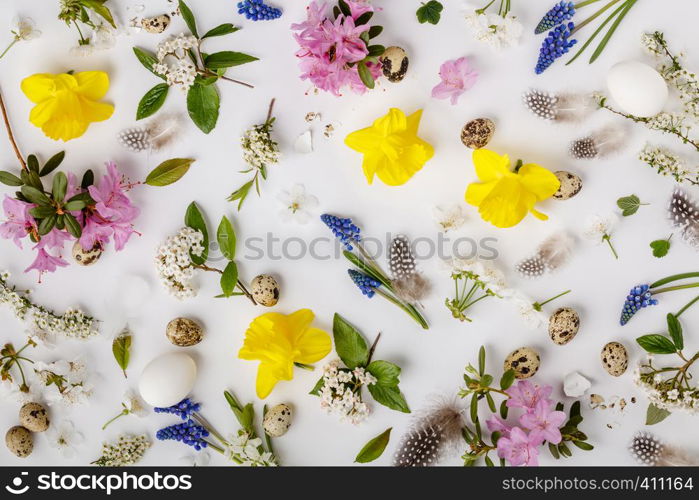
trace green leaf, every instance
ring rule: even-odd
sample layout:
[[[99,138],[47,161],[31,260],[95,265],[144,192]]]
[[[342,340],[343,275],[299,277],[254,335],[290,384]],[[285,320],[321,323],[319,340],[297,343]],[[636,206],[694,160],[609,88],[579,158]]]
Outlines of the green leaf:
[[[636,194],[620,198],[617,201],[617,205],[622,211],[622,216],[629,216],[635,214],[638,210],[642,203],[639,198]]]
[[[397,387],[399,383],[399,376],[402,370],[396,365],[387,361],[377,360],[378,361],[373,361],[366,366],[367,371],[371,373],[377,379],[377,383],[373,385],[390,386]]]
[[[623,5],[623,9],[619,15],[614,21],[605,35],[598,46],[593,53],[589,61],[590,64],[594,62],[599,56],[602,52],[618,27],[621,22],[636,2],[638,0],[627,0],[625,4]]]
[[[566,62],[566,66],[570,64],[574,61],[581,55],[597,36],[608,23],[624,8],[625,4],[626,3],[622,3],[619,7],[610,14],[597,28],[588,38],[587,40],[576,53],[571,59]],[[597,15],[601,15],[605,10],[613,5],[611,2],[598,11]]]
[[[486,351],[484,346],[481,346],[479,350],[478,359],[478,372],[481,377],[483,376],[485,372],[486,362]]]
[[[52,200],[42,192],[34,187],[25,185],[21,187],[21,192],[26,199],[33,203],[37,204],[41,206],[52,206]]]
[[[225,216],[223,216],[217,230],[217,241],[221,251],[226,258],[231,261],[235,258],[236,246],[236,237],[234,229],[229,219]]]
[[[215,86],[211,85],[201,85],[195,83],[189,90],[187,96],[187,108],[190,117],[197,127],[206,134],[210,133],[216,125],[219,113],[220,99]]]
[[[126,328],[120,335],[115,338],[112,344],[112,349],[113,355],[118,365],[122,370],[125,377],[127,377],[126,371],[128,367],[130,358],[130,352],[132,337],[131,332]]]
[[[42,219],[56,214],[56,209],[51,206],[38,206],[30,209],[29,212],[32,216],[38,219]]]
[[[240,30],[240,28],[235,26],[230,23],[224,23],[210,30],[202,36],[202,39],[230,34]]]
[[[183,0],[179,0],[179,8],[181,15],[190,31],[196,38],[199,38],[196,23],[195,17],[190,9]]]
[[[368,53],[367,57],[379,57],[384,54],[385,50],[386,50],[385,46],[381,45],[372,45],[368,47]]]
[[[357,64],[357,68],[360,79],[367,88],[372,89],[376,86],[372,75],[365,62],[361,61]]]
[[[671,313],[667,313],[667,322],[670,336],[675,346],[678,351],[684,348],[682,327],[679,321],[675,315]]]
[[[227,200],[232,202],[238,200],[238,204],[237,209],[240,210],[244,201],[249,193],[250,190],[254,183],[253,179],[242,186],[228,197]]]
[[[556,459],[560,459],[560,455],[556,446],[556,445],[553,444],[549,442],[548,445],[549,450],[552,456]]]
[[[63,210],[68,211],[76,211],[84,209],[86,206],[86,202],[81,200],[76,200],[67,202],[63,205]]]
[[[385,406],[391,409],[405,413],[410,413],[410,410],[400,390],[397,386],[387,386],[379,384],[373,384],[368,386],[369,391],[376,402]]]
[[[28,169],[32,172],[39,173],[39,163],[37,157],[32,154],[27,157],[27,165]]]
[[[23,182],[20,178],[9,172],[5,171],[0,171],[0,182],[8,186],[22,186]]]
[[[88,187],[94,183],[94,172],[90,169],[88,169],[84,174],[81,181],[81,186],[83,189],[87,189]]]
[[[418,21],[422,24],[429,23],[435,25],[439,22],[441,17],[441,13],[443,9],[443,5],[439,2],[435,0],[431,0],[426,3],[423,3],[421,7],[418,8],[416,14]]]
[[[229,51],[224,51],[218,52],[206,56],[204,63],[207,68],[214,70],[227,68],[245,64],[259,60],[258,58],[244,53]]]
[[[145,68],[149,70],[153,74],[159,78],[165,80],[165,76],[157,73],[153,69],[153,65],[158,62],[156,56],[152,53],[148,51],[141,49],[137,47],[133,47],[133,51],[137,58]]]
[[[358,256],[351,252],[344,250],[343,254],[347,260],[348,260],[363,272],[378,281],[390,291],[392,290],[392,286],[390,280],[386,277],[379,273],[379,272],[362,261]]]
[[[159,83],[148,91],[139,102],[136,115],[136,120],[140,120],[148,117],[152,115],[160,109],[164,103],[168,94],[169,86],[165,83]]]
[[[654,257],[659,258],[666,256],[670,248],[670,239],[656,240],[650,243],[650,247],[652,248],[652,253]]]
[[[470,405],[470,416],[471,420],[474,424],[478,422],[478,398],[477,394],[474,393],[471,398]]]
[[[225,268],[220,280],[220,285],[224,296],[229,297],[233,294],[238,280],[238,271],[236,263],[234,261],[230,261]]]
[[[84,6],[90,9],[103,18],[114,28],[117,28],[112,15],[108,7],[104,6],[104,1],[94,0],[80,0],[80,3]]]
[[[38,227],[38,232],[41,236],[48,234],[52,230],[55,225],[57,219],[57,215],[55,213],[47,217],[42,220]]]
[[[650,353],[657,354],[670,354],[674,353],[678,350],[670,339],[660,334],[651,334],[638,337],[636,340],[639,345],[645,350]]]
[[[654,425],[666,419],[671,413],[670,411],[663,409],[659,408],[652,404],[649,404],[647,411],[645,425]]]
[[[355,459],[355,463],[368,463],[377,459],[382,455],[390,440],[390,436],[392,428],[388,428],[382,433],[369,441],[359,452]]]
[[[313,388],[308,394],[317,396],[321,393],[320,392],[324,385],[324,377],[321,377],[317,382]]]
[[[590,451],[594,449],[594,446],[588,443],[587,442],[574,440],[572,443],[579,448],[586,451]]]
[[[70,234],[76,238],[80,238],[82,233],[82,229],[80,225],[76,219],[72,214],[68,213],[64,213],[63,215],[66,228]]]
[[[61,151],[53,156],[49,159],[41,170],[40,169],[39,176],[41,177],[45,176],[52,172],[61,164],[64,159],[65,155],[65,151]]]
[[[486,394],[486,400],[489,407],[492,413],[497,413],[497,409],[493,398],[489,391]]]
[[[383,27],[378,25],[373,25],[368,31],[368,35],[370,39],[374,38],[378,36],[382,33],[383,29]]]
[[[190,254],[190,256],[195,264],[200,265],[204,264],[208,258],[209,241],[207,225],[201,212],[195,202],[192,202],[188,207],[185,216],[185,224],[186,226],[199,231],[203,234],[203,240],[202,245],[204,249],[201,256]]]
[[[504,390],[508,389],[513,383],[515,379],[515,374],[514,370],[510,369],[504,373],[500,381],[500,387],[503,391]]]
[[[348,368],[353,370],[357,367],[365,367],[368,363],[369,353],[369,349],[365,340],[359,331],[339,314],[335,313],[333,321],[333,334],[336,352],[342,361]],[[381,365],[376,369],[381,371]],[[399,368],[398,374],[401,372]]]
[[[375,13],[368,11],[370,12],[366,12],[358,17],[355,21],[355,26],[360,26],[366,24],[370,21],[374,14]]]
[[[29,170],[24,170],[20,173],[22,181],[23,179],[24,184],[33,187],[41,192],[45,191],[41,180],[37,172]]]
[[[346,16],[351,16],[351,10],[349,6],[345,1],[346,0],[339,0],[338,2],[338,6],[340,10],[340,12]]]
[[[52,196],[54,200],[60,203],[62,202],[65,196],[67,188],[67,183],[68,183],[66,175],[62,172],[58,172],[53,178],[52,189]]]
[[[558,449],[559,453],[565,457],[571,457],[572,453],[568,447],[562,442],[558,445]]]
[[[488,455],[485,455],[484,457],[484,461],[487,467],[494,467],[495,465],[492,460]]]
[[[501,403],[500,408],[500,416],[504,419],[506,419],[508,414],[509,409],[506,404],[507,400],[503,400]]]
[[[571,419],[578,416],[581,416],[581,404],[579,400],[576,400],[571,406],[569,412]]]
[[[145,183],[151,186],[166,186],[175,183],[187,173],[191,165],[196,160],[187,158],[174,158],[163,162],[150,172],[146,178]]]

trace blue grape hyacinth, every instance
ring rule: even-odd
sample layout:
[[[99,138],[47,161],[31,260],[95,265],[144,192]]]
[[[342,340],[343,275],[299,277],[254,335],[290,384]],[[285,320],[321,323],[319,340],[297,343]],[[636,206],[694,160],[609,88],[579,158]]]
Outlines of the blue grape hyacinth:
[[[192,402],[189,398],[186,398],[178,403],[169,407],[155,407],[153,412],[157,413],[172,414],[179,416],[182,420],[186,420],[190,418],[192,414],[199,411],[201,406],[199,403]]]
[[[569,51],[570,48],[578,42],[574,39],[569,39],[575,26],[573,22],[562,24],[550,31],[544,40],[541,47],[539,56],[535,70],[536,74],[541,74],[557,59]]]
[[[381,286],[381,283],[373,278],[365,274],[355,270],[350,269],[348,272],[349,275],[353,281],[361,291],[364,296],[365,294],[368,298],[372,298],[375,294],[376,289]]]
[[[538,24],[535,29],[535,34],[539,34],[551,29],[572,18],[575,13],[575,8],[573,2],[563,1],[556,4],[546,13]]]
[[[255,21],[266,20],[273,20],[281,17],[282,13],[280,9],[269,6],[264,3],[263,0],[245,0],[237,3],[238,14],[242,14],[249,20]]]
[[[638,310],[649,306],[658,304],[658,300],[653,298],[648,284],[636,286],[630,290],[628,295],[624,303],[620,319],[620,325],[625,325]]]
[[[197,451],[207,447],[209,443],[204,439],[209,436],[209,432],[200,425],[191,420],[185,422],[163,428],[157,431],[156,436],[157,440],[173,440],[181,442],[192,447]]]
[[[331,230],[336,238],[338,238],[349,252],[353,249],[351,242],[359,242],[361,239],[360,232],[360,228],[354,224],[350,218],[340,218],[336,216],[328,214],[321,215],[321,219]]]

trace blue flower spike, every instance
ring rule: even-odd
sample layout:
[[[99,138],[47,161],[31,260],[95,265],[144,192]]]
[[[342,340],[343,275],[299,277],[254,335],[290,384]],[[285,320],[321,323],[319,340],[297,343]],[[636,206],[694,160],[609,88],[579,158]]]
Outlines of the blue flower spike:
[[[567,53],[571,47],[578,42],[574,39],[569,39],[575,26],[573,22],[566,24],[562,24],[550,31],[542,44],[539,56],[535,70],[536,74],[541,74],[557,59]]]
[[[573,2],[569,2],[563,0],[553,6],[543,17],[535,29],[535,34],[539,34],[550,30],[566,21],[571,19],[575,13],[575,8]]]
[[[630,290],[628,295],[624,303],[620,319],[620,323],[622,326],[626,324],[636,312],[645,307],[658,304],[658,300],[653,298],[648,284],[636,286]]]
[[[185,398],[184,400],[170,407],[154,407],[154,413],[171,414],[179,416],[183,421],[189,419],[193,413],[199,412],[201,404],[192,402],[189,398]]]
[[[255,21],[268,20],[272,20],[280,18],[282,14],[282,10],[267,5],[261,0],[245,0],[237,3],[238,13],[244,15],[249,20]]]
[[[344,245],[346,250],[350,251],[353,249],[352,242],[357,243],[361,241],[360,228],[354,224],[350,218],[340,218],[336,216],[328,214],[323,214],[321,217],[322,222],[326,224],[331,230],[336,238]]]
[[[367,275],[358,271],[350,269],[348,272],[349,275],[353,281],[361,291],[364,296],[365,294],[368,298],[372,298],[375,294],[376,289],[381,286],[381,283]]]
[[[168,440],[173,440],[181,442],[192,447],[197,451],[207,447],[208,443],[205,438],[209,436],[209,432],[200,425],[191,420],[185,422],[173,425],[158,430],[156,434],[156,438],[161,441]]]

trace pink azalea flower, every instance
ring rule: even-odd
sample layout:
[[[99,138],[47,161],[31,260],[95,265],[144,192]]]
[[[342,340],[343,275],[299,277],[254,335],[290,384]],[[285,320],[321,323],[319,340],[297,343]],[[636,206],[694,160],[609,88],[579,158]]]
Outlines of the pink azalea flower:
[[[41,236],[40,240],[34,247],[34,249],[48,249],[59,250],[63,249],[65,241],[74,239],[72,235],[66,231],[63,231],[55,228],[45,235]]]
[[[518,383],[512,386],[505,391],[510,397],[506,403],[507,407],[512,408],[521,408],[532,412],[540,401],[545,401],[550,406],[551,402],[548,398],[553,390],[552,386],[538,386],[527,380],[520,380]]]
[[[122,250],[125,246],[132,234],[136,233],[131,224],[118,224],[112,226],[115,248],[116,252]]]
[[[501,437],[497,442],[497,448],[498,456],[505,459],[513,466],[525,465],[530,466],[538,466],[538,446],[541,444],[538,438],[527,434],[520,427],[513,427],[508,437]]]
[[[522,426],[530,430],[530,436],[533,439],[539,439],[540,443],[547,441],[553,444],[557,444],[561,442],[562,437],[560,432],[560,428],[566,420],[566,414],[561,411],[552,411],[550,403],[542,400],[538,402],[533,412],[524,414],[520,417],[519,421]]]
[[[351,17],[356,21],[359,17],[368,12],[373,12],[378,9],[376,9],[366,0],[345,0],[345,1],[349,8],[351,13]]]
[[[59,266],[64,267],[68,265],[68,263],[60,257],[56,257],[49,255],[43,248],[39,248],[35,261],[23,272],[28,272],[33,269],[39,271],[40,277],[45,272],[54,272]]]
[[[107,166],[108,173],[97,184],[88,187],[89,194],[96,201],[95,208],[98,214],[103,218],[113,222],[132,222],[138,215],[141,211],[132,204],[130,199],[126,195],[122,187],[122,175],[118,170],[116,164],[108,161]]]
[[[339,16],[334,22],[328,20],[324,20],[323,27],[326,31],[330,46],[327,50],[329,62],[337,60],[345,62],[354,62],[362,60],[369,53],[365,43],[359,38],[361,34],[369,29],[368,25],[355,26],[354,20],[350,17]]]
[[[500,432],[502,437],[509,437],[511,427],[506,424],[501,418],[496,415],[492,415],[486,422],[487,427],[491,433],[494,432]]]
[[[82,233],[79,242],[82,248],[89,250],[98,245],[104,248],[109,241],[113,231],[112,223],[104,223],[94,216],[88,216],[83,224]]]
[[[29,210],[36,205],[12,198],[6,195],[3,201],[3,207],[7,220],[0,225],[0,237],[7,239],[12,239],[15,244],[20,248],[22,248],[21,240],[29,234],[37,230],[37,224],[33,217],[29,214]]]
[[[462,57],[455,60],[446,61],[441,65],[439,74],[442,81],[432,89],[432,98],[443,99],[451,98],[451,105],[457,104],[459,98],[463,93],[474,85],[478,77],[478,73],[470,67],[469,61],[466,57]]]

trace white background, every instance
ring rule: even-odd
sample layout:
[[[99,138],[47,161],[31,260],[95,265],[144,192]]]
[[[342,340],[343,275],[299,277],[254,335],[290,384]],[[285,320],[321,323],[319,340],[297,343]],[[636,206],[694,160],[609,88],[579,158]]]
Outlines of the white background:
[[[253,401],[256,363],[236,359],[248,323],[264,310],[241,299],[217,300],[217,277],[201,275],[199,297],[180,303],[159,286],[152,262],[156,245],[180,228],[186,205],[196,199],[213,226],[224,213],[232,217],[240,240],[272,233],[279,239],[328,237],[330,232],[315,218],[307,225],[281,224],[276,193],[299,182],[320,199],[320,211],[353,217],[367,235],[403,232],[412,238],[436,236],[431,207],[460,202],[467,185],[475,179],[469,152],[459,141],[460,128],[470,119],[486,115],[498,124],[490,149],[551,168],[574,171],[584,179],[583,192],[568,202],[547,201],[540,208],[552,217],[545,223],[530,217],[510,230],[499,230],[479,220],[475,207],[468,207],[469,221],[456,236],[498,238],[499,264],[513,284],[540,301],[568,288],[574,291],[547,310],[568,304],[580,312],[583,324],[577,337],[567,346],[554,346],[545,330],[527,331],[511,306],[493,299],[479,303],[471,312],[475,322],[463,324],[451,318],[443,303],[453,284],[436,257],[420,263],[435,288],[424,304],[431,329],[424,332],[402,312],[379,298],[367,301],[347,278],[345,260],[244,260],[238,262],[243,277],[273,273],[281,282],[282,298],[274,310],[285,314],[307,306],[317,314],[316,325],[330,331],[333,312],[340,312],[372,339],[379,330],[383,335],[375,356],[402,366],[401,387],[411,408],[417,411],[435,397],[453,398],[462,383],[463,366],[475,361],[480,344],[488,346],[490,372],[499,378],[503,356],[524,344],[540,350],[543,364],[534,381],[554,385],[556,397],[562,397],[562,376],[576,369],[593,381],[592,393],[638,399],[622,415],[585,409],[582,428],[596,448],[591,452],[578,451],[562,464],[630,465],[626,447],[633,433],[643,428],[646,401],[631,381],[631,368],[621,378],[612,378],[602,368],[598,354],[605,343],[614,339],[627,345],[634,365],[642,355],[633,338],[663,329],[665,312],[676,311],[693,296],[689,291],[662,296],[660,306],[644,311],[623,328],[618,325],[619,310],[630,286],[696,268],[697,255],[675,237],[668,257],[653,258],[648,243],[672,233],[665,214],[673,183],[635,159],[645,140],[668,141],[639,127],[630,127],[628,148],[606,161],[572,161],[566,154],[568,142],[613,119],[601,111],[579,126],[555,126],[536,119],[521,106],[520,94],[531,86],[553,91],[603,90],[606,72],[615,63],[626,59],[648,60],[638,44],[642,31],[664,30],[674,51],[696,48],[696,2],[638,2],[596,64],[589,66],[583,58],[567,68],[560,61],[540,77],[533,72],[540,41],[531,31],[552,0],[512,1],[513,11],[526,26],[521,46],[497,54],[473,40],[464,20],[462,2],[447,0],[440,24],[420,26],[414,18],[418,1],[376,0],[383,9],[373,20],[386,27],[378,42],[405,47],[411,57],[408,75],[400,85],[384,81],[367,96],[314,94],[300,78],[289,24],[302,20],[306,1],[276,1],[285,10],[281,20],[253,23],[236,14],[234,0],[189,0],[202,31],[226,21],[244,26],[239,33],[205,42],[207,51],[238,50],[257,55],[261,61],[230,71],[230,75],[255,84],[254,91],[221,81],[221,115],[215,131],[205,136],[186,120],[182,139],[167,151],[152,155],[127,153],[114,139],[120,129],[134,125],[135,108],[143,93],[158,82],[131,54],[133,45],[153,50],[161,37],[145,33],[120,36],[116,48],[82,59],[68,54],[77,34],[56,19],[58,1],[4,0],[0,6],[3,33],[14,13],[32,16],[44,34],[39,40],[18,44],[0,63],[0,81],[21,149],[45,159],[65,147],[67,154],[63,169],[80,175],[88,167],[104,173],[103,162],[114,159],[133,180],[142,179],[157,163],[171,157],[191,157],[197,160],[183,181],[166,188],[135,188],[130,195],[143,211],[136,224],[139,233],[120,254],[109,249],[95,267],[69,266],[36,283],[36,276],[21,273],[33,261],[33,253],[0,240],[0,267],[9,269],[17,286],[34,288],[36,300],[59,311],[76,304],[107,322],[102,337],[88,342],[61,340],[55,350],[35,349],[36,359],[52,360],[80,354],[89,363],[97,390],[89,406],[51,410],[53,420],[72,419],[87,438],[77,457],[66,461],[38,435],[33,455],[21,461],[2,447],[1,464],[85,464],[99,456],[100,443],[124,432],[149,432],[176,422],[176,417],[151,414],[146,418],[124,417],[103,432],[100,425],[120,410],[120,396],[127,387],[135,387],[142,367],[157,354],[178,350],[164,336],[166,322],[179,315],[198,319],[207,329],[204,341],[187,351],[196,359],[200,373],[192,396],[203,403],[203,414],[227,435],[238,427],[221,394],[231,388],[242,402]],[[388,451],[376,464],[386,464],[412,418],[373,403],[371,419],[355,428],[321,412],[316,398],[307,394],[320,374],[296,370],[293,381],[280,383],[266,401],[271,405],[286,401],[296,412],[289,434],[274,442],[284,465],[348,465],[366,441],[391,426],[395,429]],[[112,83],[106,99],[117,106],[114,116],[67,145],[52,142],[26,120],[32,105],[19,90],[20,79],[35,73],[72,70],[107,70]],[[409,113],[424,108],[420,135],[435,146],[436,156],[404,186],[367,185],[361,170],[361,157],[343,145],[344,136],[384,114],[392,106]],[[554,230],[565,229],[578,236],[587,214],[616,211],[615,199],[634,193],[650,204],[620,224],[612,236],[621,257],[615,261],[607,248],[578,239],[573,259],[564,269],[537,281],[521,281],[513,271],[514,264]],[[238,140],[245,128],[263,121],[270,98],[276,97],[277,134],[285,159],[271,170],[261,198],[251,195],[240,215],[224,198],[245,181]],[[112,299],[121,277],[135,274],[148,279],[153,288],[138,317],[128,320],[135,335],[128,381],[122,377],[109,349],[116,324]],[[481,75],[475,87],[464,95],[457,106],[429,98],[442,61],[468,55]],[[678,413],[652,429],[665,439],[697,448],[697,419]],[[141,463],[145,465],[176,465],[190,451],[177,442],[156,442]],[[295,154],[292,142],[309,126],[303,119],[308,111],[321,112],[323,121],[312,124],[316,151],[308,155]],[[6,308],[0,310],[1,341],[23,342],[23,329]],[[129,18],[125,7],[146,3],[145,15],[156,15],[169,9],[165,0],[134,2],[123,0],[115,10],[123,23]],[[699,348],[696,330],[699,308],[682,315],[689,349]],[[18,403],[1,402],[0,430],[17,424]],[[0,159],[3,169],[18,168],[12,152],[3,136]],[[184,97],[172,90],[165,109],[185,113]],[[338,132],[329,140],[322,137],[322,125],[333,122]],[[687,67],[699,68],[699,51],[688,54]],[[178,17],[167,33],[177,34],[184,26]],[[458,465],[463,446],[446,463]],[[542,449],[543,464],[556,462]],[[679,152],[691,154],[689,149],[669,142]],[[213,456],[212,464],[226,464],[224,458]]]

